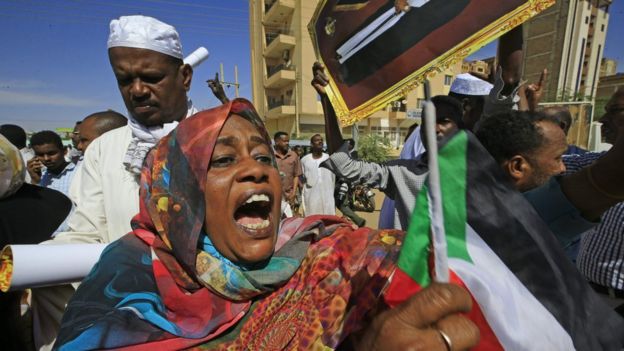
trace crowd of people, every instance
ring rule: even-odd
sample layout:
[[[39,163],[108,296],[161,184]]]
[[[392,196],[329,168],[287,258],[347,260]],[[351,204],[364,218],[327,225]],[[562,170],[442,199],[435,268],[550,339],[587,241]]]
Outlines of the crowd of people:
[[[477,345],[483,330],[468,314],[476,304],[466,288],[453,284],[433,283],[391,309],[383,298],[395,272],[406,232],[413,221],[416,201],[428,181],[426,123],[412,128],[399,159],[380,164],[359,159],[354,139],[345,139],[325,89],[329,81],[321,64],[314,64],[312,85],[319,94],[325,117],[325,133],[311,136],[310,153],[303,155],[289,146],[289,132],[267,130],[252,104],[244,99],[229,100],[216,80],[210,86],[223,105],[199,112],[187,97],[194,71],[185,62],[176,28],[147,16],[125,16],[111,21],[107,54],[129,117],[114,111],[96,112],[77,122],[71,137],[75,152],[68,151],[57,132],[41,130],[30,137],[17,125],[0,125],[1,174],[0,191],[0,239],[2,244],[110,243],[91,272],[82,282],[0,294],[3,314],[2,348],[19,350],[162,349],[244,349],[465,350]],[[550,230],[542,234],[554,236],[570,261],[555,264],[578,266],[576,274],[588,283],[578,289],[593,290],[609,308],[596,310],[604,322],[604,333],[588,338],[606,350],[620,350],[624,344],[624,227],[624,87],[613,93],[600,120],[605,141],[613,145],[609,152],[591,152],[565,142],[572,120],[567,109],[539,107],[544,81],[521,85],[522,29],[518,27],[499,39],[499,67],[492,83],[470,75],[457,75],[449,94],[429,98],[434,109],[436,141],[441,148],[464,131],[493,158],[501,180],[496,186],[521,193]],[[375,206],[371,189],[380,189],[386,196],[377,228],[369,228],[353,209],[372,211]],[[523,349],[541,349],[527,339]],[[336,217],[336,207],[344,217]]]

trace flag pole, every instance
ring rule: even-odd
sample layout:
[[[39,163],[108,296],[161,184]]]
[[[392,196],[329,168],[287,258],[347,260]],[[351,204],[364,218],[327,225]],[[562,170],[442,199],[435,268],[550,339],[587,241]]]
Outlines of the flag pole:
[[[429,82],[427,79],[424,85],[426,100],[423,107],[423,115],[427,147],[429,175],[428,176],[428,195],[430,204],[431,218],[431,235],[432,249],[434,256],[434,275],[433,279],[437,282],[449,282],[448,255],[443,213],[441,189],[440,184],[440,177],[438,161],[438,146],[435,129],[436,123],[436,112],[435,107],[431,101]]]

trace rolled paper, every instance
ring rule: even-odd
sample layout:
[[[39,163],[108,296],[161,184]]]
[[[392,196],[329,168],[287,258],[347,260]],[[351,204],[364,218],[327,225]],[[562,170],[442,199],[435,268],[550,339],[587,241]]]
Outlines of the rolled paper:
[[[103,250],[109,244],[60,244],[56,245],[6,245],[0,254],[0,291],[4,292],[15,290],[72,283],[81,281],[90,271],[98,260]]]
[[[191,67],[195,68],[198,66],[209,57],[209,51],[204,47],[200,47],[186,57],[183,60],[185,64],[189,64]]]

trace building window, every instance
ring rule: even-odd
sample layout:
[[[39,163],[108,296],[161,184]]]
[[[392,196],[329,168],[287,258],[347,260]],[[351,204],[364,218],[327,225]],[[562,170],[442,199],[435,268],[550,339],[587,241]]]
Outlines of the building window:
[[[605,26],[603,23],[601,26],[601,32],[604,32]]]
[[[445,75],[444,80],[444,85],[446,86],[450,86],[452,82],[452,79],[453,77],[449,75]]]
[[[585,23],[588,24],[589,22],[589,18],[587,15],[585,18]]]

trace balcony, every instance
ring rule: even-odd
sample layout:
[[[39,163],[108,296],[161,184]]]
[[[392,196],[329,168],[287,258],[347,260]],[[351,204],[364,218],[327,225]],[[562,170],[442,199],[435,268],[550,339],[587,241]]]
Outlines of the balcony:
[[[280,98],[276,99],[269,97],[268,106],[267,119],[277,119],[283,117],[291,117],[295,115],[295,103],[293,99],[287,98]]]
[[[266,34],[266,47],[264,51],[264,56],[268,58],[282,58],[285,51],[290,50],[294,48],[296,43],[292,32],[288,31],[280,31],[276,32],[271,32]]]
[[[295,83],[296,77],[295,66],[291,65],[279,64],[279,65],[267,67],[267,79],[265,82],[265,88],[270,89],[280,89],[288,85]]]
[[[265,5],[265,9],[264,24],[285,23],[291,16],[294,11],[295,7],[295,0],[276,0],[272,1],[266,0]]]

